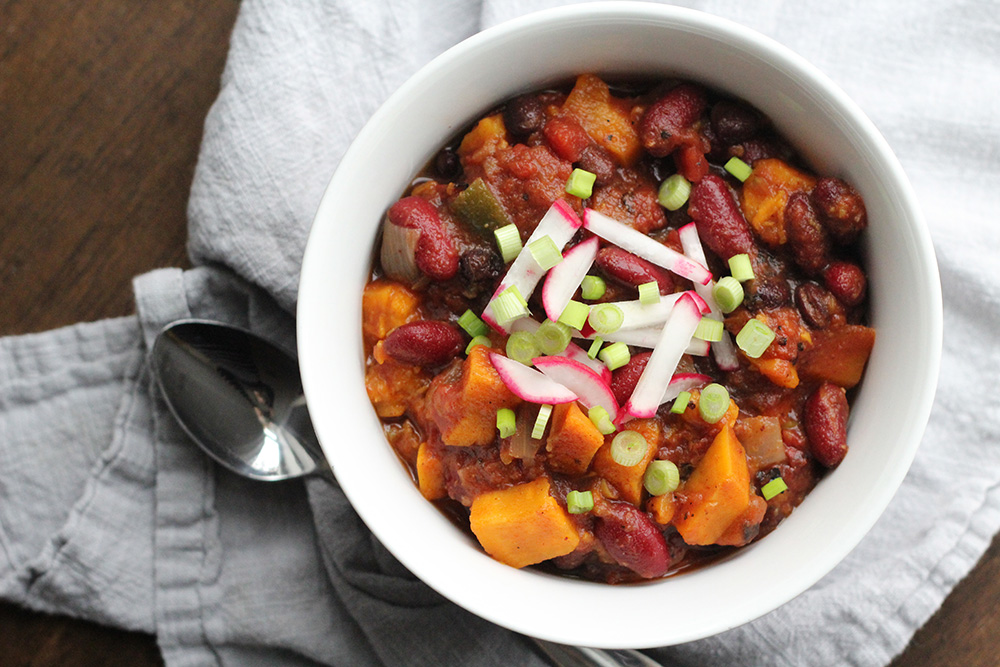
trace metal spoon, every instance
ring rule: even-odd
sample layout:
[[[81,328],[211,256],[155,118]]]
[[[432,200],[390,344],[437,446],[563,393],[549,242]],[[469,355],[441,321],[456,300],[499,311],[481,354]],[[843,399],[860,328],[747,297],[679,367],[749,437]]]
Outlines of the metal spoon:
[[[156,380],[169,409],[182,427],[201,449],[224,467],[241,476],[263,481],[280,481],[329,471],[311,423],[303,394],[297,363],[291,355],[248,331],[218,322],[188,319],[171,323],[160,332],[152,348],[151,362]],[[558,667],[659,667],[659,663],[634,650],[604,650],[561,645],[532,638]]]

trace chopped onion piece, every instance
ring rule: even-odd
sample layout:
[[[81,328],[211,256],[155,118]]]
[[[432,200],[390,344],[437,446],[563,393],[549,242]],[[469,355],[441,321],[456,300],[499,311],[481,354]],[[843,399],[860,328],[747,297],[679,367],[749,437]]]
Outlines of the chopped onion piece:
[[[604,348],[599,353],[599,357],[607,366],[612,371],[627,364],[631,357],[630,353],[626,344],[620,342],[616,342]]]
[[[516,416],[514,412],[511,408],[500,408],[496,414],[496,423],[499,434],[501,438],[509,438],[516,432]]]
[[[583,514],[593,509],[594,503],[592,491],[582,491],[572,490],[566,494],[567,510],[570,514]]]
[[[782,493],[788,489],[787,485],[781,477],[776,477],[760,488],[763,498],[767,501]]]
[[[592,194],[592,190],[596,180],[596,174],[579,168],[574,168],[565,186],[565,193],[584,199],[589,198]]]
[[[653,497],[673,492],[678,488],[680,480],[679,470],[675,464],[668,460],[654,460],[648,465],[643,478],[643,486]]]
[[[522,251],[522,246],[519,229],[512,223],[495,230],[494,234],[497,246],[502,256],[504,263],[509,263]]]
[[[633,430],[625,430],[615,436],[611,443],[610,454],[614,462],[624,467],[632,467],[643,461],[649,448],[649,444],[641,433]]]
[[[531,434],[532,439],[538,440],[542,438],[553,408],[553,406],[548,404],[543,404],[540,408],[533,427]]]

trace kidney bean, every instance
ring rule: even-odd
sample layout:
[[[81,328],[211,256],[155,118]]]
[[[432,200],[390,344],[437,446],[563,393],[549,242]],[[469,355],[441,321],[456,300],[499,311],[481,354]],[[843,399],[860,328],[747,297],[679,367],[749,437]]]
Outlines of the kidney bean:
[[[708,174],[692,188],[688,206],[688,213],[695,222],[701,241],[713,252],[725,260],[737,254],[754,252],[754,241],[748,224],[743,216],[729,187],[722,178],[714,174]]]
[[[578,163],[579,168],[583,169],[596,175],[596,185],[603,185],[608,183],[614,178],[616,171],[616,165],[613,157],[608,150],[595,144],[590,144],[581,151]]]
[[[791,247],[793,259],[807,274],[815,275],[820,272],[829,261],[830,247],[829,239],[824,228],[819,221],[808,195],[803,192],[796,192],[789,197],[784,210],[784,217],[788,241]]]
[[[445,228],[436,209],[425,199],[415,196],[409,196],[401,199],[391,206],[387,215],[389,223],[406,228],[417,229],[421,232],[414,251],[415,264],[423,273],[436,280],[442,281],[451,279],[457,273],[459,266],[459,256],[451,237]]]
[[[465,251],[461,256],[459,261],[461,276],[471,287],[477,288],[491,289],[494,283],[500,276],[504,268],[503,260],[500,255],[489,247],[483,246],[475,246]]]
[[[503,118],[506,129],[515,137],[523,138],[542,128],[545,118],[543,107],[538,98],[532,95],[525,95],[516,98],[507,103],[503,112]]]
[[[653,281],[657,282],[661,294],[668,294],[672,292],[674,287],[673,279],[666,270],[615,246],[609,246],[599,250],[595,258],[595,265],[610,278],[629,286],[636,286]]]
[[[805,403],[804,420],[810,451],[819,463],[828,468],[833,468],[841,463],[847,452],[846,430],[849,410],[845,389],[830,382],[823,382],[810,396]]]
[[[436,366],[448,361],[462,348],[463,340],[461,335],[455,327],[445,322],[430,320],[421,320],[401,325],[388,334],[382,343],[384,352],[396,361],[419,366]]]
[[[818,180],[812,194],[812,198],[820,215],[820,219],[833,238],[838,242],[844,244],[852,242],[867,226],[867,215],[864,201],[860,195],[852,186],[840,179],[825,177]]]
[[[652,353],[647,351],[631,356],[629,362],[612,372],[610,387],[619,405],[624,405],[631,396],[640,377],[645,368]]]
[[[655,157],[662,157],[671,153],[681,145],[690,143],[697,138],[696,124],[705,109],[707,102],[704,88],[688,83],[683,83],[668,91],[651,105],[642,116],[639,126],[639,139],[649,154]]]
[[[795,303],[806,324],[815,329],[825,329],[830,325],[831,315],[829,300],[833,298],[829,292],[819,285],[813,282],[805,282],[798,285],[794,295]]]
[[[713,106],[710,115],[712,128],[716,139],[723,144],[736,144],[750,139],[758,133],[761,127],[762,120],[760,114],[754,109],[746,104],[730,100],[721,100]]]
[[[835,261],[825,268],[822,275],[827,289],[843,304],[850,307],[860,304],[864,299],[866,292],[866,277],[861,268],[852,263],[844,261]]]
[[[783,278],[761,276],[754,279],[745,285],[746,295],[745,303],[747,308],[755,312],[764,309],[773,309],[788,305],[791,301],[792,297],[788,282]]]
[[[619,501],[605,502],[605,511],[595,524],[595,535],[602,543],[610,556],[621,565],[630,569],[644,578],[653,578],[663,576],[669,568],[671,560],[666,542],[661,532],[647,515],[629,503]]]
[[[774,137],[756,137],[745,141],[741,145],[732,147],[731,153],[751,165],[758,160],[768,158],[779,158],[787,161],[793,152],[786,144]]]

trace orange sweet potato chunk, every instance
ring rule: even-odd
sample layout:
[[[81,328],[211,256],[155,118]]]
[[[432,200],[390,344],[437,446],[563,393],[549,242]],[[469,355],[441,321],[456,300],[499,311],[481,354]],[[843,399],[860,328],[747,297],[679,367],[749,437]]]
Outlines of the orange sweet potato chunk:
[[[782,245],[788,240],[784,220],[784,209],[790,195],[798,191],[811,191],[815,186],[815,180],[812,176],[794,168],[778,158],[767,158],[755,161],[752,172],[743,185],[740,202],[743,213],[747,220],[764,242],[772,246]]]
[[[420,297],[415,293],[400,283],[385,279],[379,279],[367,284],[363,292],[362,307],[362,322],[364,338],[370,344],[382,339],[395,328],[419,317]]]
[[[719,432],[689,478],[683,483],[678,492],[681,499],[673,523],[686,543],[693,545],[707,545],[716,543],[736,518],[743,514],[750,502],[750,480],[746,455],[732,428],[728,426]]]
[[[643,491],[643,478],[649,463],[655,456],[659,441],[660,430],[658,421],[654,419],[635,419],[624,424],[624,429],[639,432],[647,440],[647,450],[643,459],[634,466],[624,466],[615,462],[610,453],[611,446],[615,433],[607,436],[604,443],[594,456],[593,470],[616,489],[620,498],[637,506],[641,504]]]
[[[813,344],[800,354],[797,362],[798,374],[807,379],[832,382],[846,389],[853,387],[859,382],[875,342],[875,329],[860,325],[846,325],[813,333]]]
[[[534,564],[570,553],[579,545],[580,537],[569,515],[549,493],[550,483],[548,477],[539,477],[533,481],[482,494],[475,498],[470,508],[470,526],[485,551],[496,560],[516,568]]]
[[[572,90],[563,105],[561,113],[577,121],[584,129],[594,142],[608,150],[622,165],[631,166],[641,154],[641,147],[637,133],[631,122],[629,104],[612,96],[606,83],[593,74],[584,74],[578,77]]]
[[[444,474],[444,466],[439,454],[431,449],[425,441],[418,448],[416,459],[416,470],[418,487],[423,496],[429,500],[436,500],[447,496],[446,482]]]
[[[486,157],[496,154],[500,150],[509,146],[506,136],[506,130],[503,120],[502,114],[494,114],[480,120],[474,128],[464,136],[456,152],[465,164],[481,164]]]
[[[489,359],[490,348],[475,345],[462,365],[461,375],[457,382],[432,389],[429,399],[433,417],[441,433],[442,440],[446,445],[455,446],[485,445],[493,441],[496,434],[496,412],[501,408],[514,407],[521,402],[504,384]]]
[[[545,446],[548,452],[548,466],[551,470],[574,476],[579,476],[585,474],[595,454],[604,442],[604,437],[590,419],[575,402],[555,406],[552,413],[550,433]]]

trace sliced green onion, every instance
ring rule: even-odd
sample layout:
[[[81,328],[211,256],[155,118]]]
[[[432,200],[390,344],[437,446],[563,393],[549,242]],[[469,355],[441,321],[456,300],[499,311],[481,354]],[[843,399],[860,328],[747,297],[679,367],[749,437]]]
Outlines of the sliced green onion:
[[[788,489],[787,485],[781,477],[778,477],[773,479],[761,487],[761,492],[764,499],[769,500],[782,493]]]
[[[547,424],[553,408],[552,405],[546,404],[542,404],[540,408],[532,429],[531,436],[532,439],[542,439]]]
[[[566,500],[567,504],[567,511],[571,514],[580,514],[585,513],[593,509],[594,504],[592,491],[574,491],[567,492]]]
[[[661,205],[668,210],[675,211],[681,208],[687,201],[691,191],[691,184],[682,174],[674,174],[663,181],[658,192],[658,200]]]
[[[488,336],[480,335],[472,338],[472,339],[467,346],[465,351],[466,357],[471,352],[472,348],[478,345],[482,345],[488,348],[492,347],[492,341]]]
[[[659,285],[655,280],[638,285],[639,301],[644,305],[652,305],[658,303],[660,299]]]
[[[676,398],[669,411],[674,414],[681,414],[685,412],[689,404],[691,397],[690,391],[681,391]]]
[[[725,170],[742,182],[748,178],[752,172],[752,168],[742,160],[736,157],[732,157],[724,166]]]
[[[509,263],[519,254],[522,249],[522,244],[518,228],[512,223],[498,229],[494,230],[495,240],[503,258],[504,263]]]
[[[616,342],[600,350],[598,357],[605,363],[609,370],[614,370],[627,364],[630,359],[630,353],[627,345],[622,342]]]
[[[545,235],[529,244],[528,249],[537,263],[541,267],[543,271],[547,271],[552,268],[562,260],[562,255],[555,243],[549,235]]]
[[[775,337],[775,333],[765,324],[759,320],[755,319],[750,319],[736,336],[736,344],[748,357],[756,359],[760,357],[769,346]]]
[[[606,435],[613,433],[616,429],[607,411],[603,406],[595,405],[588,410],[588,416],[590,420],[595,426],[601,434]]]
[[[579,330],[585,325],[590,311],[589,306],[580,302],[570,300],[557,320],[571,328]]]
[[[726,413],[729,408],[730,402],[729,394],[725,387],[717,383],[712,383],[702,389],[698,403],[699,414],[705,422],[714,424],[718,422]]]
[[[666,460],[655,460],[649,464],[644,474],[643,481],[644,488],[653,496],[658,496],[675,491],[679,485],[679,471],[677,467],[673,462]]]
[[[581,288],[581,295],[583,299],[590,300],[595,300],[603,297],[606,291],[606,283],[601,277],[597,276],[588,275],[583,278]]]
[[[534,334],[536,343],[541,352],[546,355],[557,355],[563,352],[569,344],[571,337],[571,332],[568,326],[560,322],[556,322],[546,319],[539,327]]]
[[[596,174],[579,168],[574,168],[565,186],[565,192],[571,195],[584,199],[589,198],[592,194],[593,187],[596,181]]]
[[[649,446],[645,438],[638,431],[626,430],[616,435],[611,444],[610,455],[614,462],[625,467],[632,467],[641,462],[645,457]]]
[[[526,300],[521,293],[519,288],[515,285],[510,285],[506,290],[505,288],[504,293],[509,293],[514,295],[518,301],[524,308],[526,310],[528,309],[528,305]]]
[[[713,289],[713,295],[720,308],[724,314],[730,313],[738,307],[742,302],[744,298],[744,291],[742,286],[738,280],[732,276],[725,276],[718,281]]]
[[[512,333],[508,338],[505,348],[506,356],[512,359],[528,366],[532,366],[532,360],[541,354],[534,335],[526,331],[518,331]]]
[[[487,335],[489,332],[489,328],[472,310],[467,310],[458,318],[458,323],[461,328],[472,337]]]
[[[500,325],[506,325],[512,321],[528,315],[528,310],[516,290],[516,286],[506,290],[496,297],[491,303],[494,315],[497,321]]]
[[[618,330],[621,326],[624,320],[624,313],[617,305],[611,304],[599,304],[591,307],[588,319],[591,327],[599,334],[609,334]]]
[[[698,339],[712,342],[716,342],[722,340],[724,328],[722,321],[707,317],[702,317],[694,332],[693,337]]]
[[[507,438],[513,435],[516,430],[516,416],[513,410],[509,408],[500,408],[496,414],[496,425],[501,438]]]
[[[741,282],[745,282],[754,278],[755,276],[749,256],[746,252],[731,256],[728,261],[729,266],[732,277]]]
[[[587,354],[588,358],[592,359],[596,359],[599,352],[604,342],[602,338],[596,335],[588,350]]]

